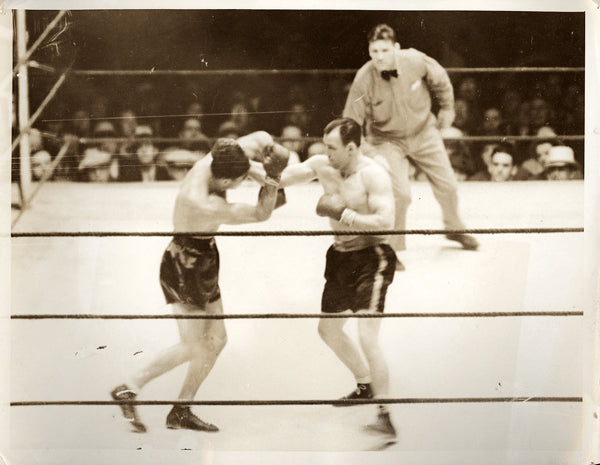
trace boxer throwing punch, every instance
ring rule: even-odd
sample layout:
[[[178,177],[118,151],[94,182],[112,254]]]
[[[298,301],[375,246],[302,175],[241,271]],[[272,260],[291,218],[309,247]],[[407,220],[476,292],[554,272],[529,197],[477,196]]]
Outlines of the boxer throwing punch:
[[[348,118],[333,120],[325,127],[323,140],[327,149],[327,155],[316,155],[300,164],[291,165],[284,170],[281,180],[282,187],[318,179],[324,191],[316,207],[317,214],[329,218],[333,231],[364,230],[391,230],[394,224],[394,201],[391,181],[385,169],[378,162],[360,153],[361,129],[357,122]],[[396,256],[385,235],[337,235],[327,253],[325,275],[326,281],[322,296],[321,309],[323,313],[383,312],[387,289],[394,276]],[[375,397],[386,397],[389,392],[389,380],[388,367],[378,343],[381,318],[358,318],[359,345],[343,331],[348,318],[322,318],[319,323],[318,331],[322,339],[353,374],[357,383],[357,388],[341,400],[369,399]],[[385,405],[380,405],[376,422],[365,427],[368,431],[395,437],[395,430]]]
[[[167,303],[172,305],[174,315],[193,315],[201,313],[219,315],[224,312],[218,283],[219,255],[214,237],[209,236],[223,224],[238,224],[264,221],[269,218],[275,205],[280,176],[288,161],[288,150],[277,144],[264,131],[246,136],[245,143],[262,152],[263,167],[266,174],[265,185],[260,189],[256,205],[226,202],[226,191],[240,185],[249,173],[250,161],[239,143],[232,139],[218,139],[209,154],[194,165],[184,179],[175,203],[173,219],[175,232],[207,232],[206,237],[174,236],[164,253],[160,268],[160,283]],[[148,382],[185,362],[190,362],[178,399],[185,401],[193,400],[201,384],[209,373],[226,343],[226,330],[222,319],[177,319],[180,336],[180,342],[162,351],[145,367],[111,392],[112,399],[122,401],[135,400],[137,394]],[[211,432],[219,431],[216,426],[205,422],[192,413],[189,406],[176,404],[166,418],[166,427],[173,429],[187,429]],[[125,403],[120,404],[123,415],[130,423],[134,432],[145,432],[146,428],[140,419],[134,405]]]

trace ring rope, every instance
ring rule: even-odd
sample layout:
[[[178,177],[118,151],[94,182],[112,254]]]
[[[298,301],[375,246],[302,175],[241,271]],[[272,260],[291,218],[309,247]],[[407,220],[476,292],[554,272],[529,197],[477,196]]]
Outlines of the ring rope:
[[[94,405],[98,406],[119,405],[183,405],[190,406],[194,405],[231,406],[239,406],[248,405],[253,406],[276,405],[282,406],[297,405],[352,405],[379,404],[420,404],[443,403],[477,403],[548,402],[574,402],[579,403],[583,402],[583,397],[537,396],[521,397],[469,397],[435,398],[387,398],[344,400],[317,399],[313,400],[203,400],[199,401],[193,400],[137,400],[115,401],[95,401],[91,400],[73,401],[18,401],[10,402],[10,407],[35,406],[87,406]]]
[[[202,70],[157,70],[153,68],[149,70],[73,70],[73,74],[83,76],[168,76],[177,75],[186,76],[209,75],[245,75],[249,74],[264,75],[288,75],[292,74],[301,75],[324,75],[355,74],[358,70],[345,68],[341,69],[230,69],[210,70],[206,69]],[[474,67],[470,68],[464,67],[450,67],[445,69],[449,73],[528,73],[565,72],[584,72],[586,67]]]
[[[546,228],[489,228],[455,229],[448,230],[442,229],[383,230],[346,230],[342,231],[324,230],[291,230],[269,231],[215,231],[209,232],[205,231],[187,232],[149,231],[151,232],[135,231],[53,231],[29,232],[11,232],[11,238],[50,237],[147,237],[162,236],[185,237],[191,236],[202,237],[225,236],[234,237],[241,236],[245,237],[260,236],[320,236],[375,235],[432,235],[455,234],[523,234],[560,233],[584,233],[584,227],[548,227]]]
[[[584,135],[559,135],[550,137],[540,136],[500,135],[502,136],[472,136],[450,137],[442,137],[443,140],[448,141],[481,142],[501,142],[512,141],[516,142],[521,141],[525,142],[530,141],[545,141],[549,140],[572,141],[577,141],[586,139]],[[160,143],[180,143],[184,142],[189,143],[206,141],[213,142],[219,138],[213,137],[208,137],[205,139],[189,139],[185,140],[175,137],[156,137],[131,138],[123,137],[106,137],[102,138],[86,137],[79,138],[78,142],[82,144],[88,144],[106,142],[110,142],[123,143],[142,140]],[[322,141],[322,137],[313,136],[313,137],[289,138],[273,137],[277,142],[289,141],[305,141],[309,142]],[[169,116],[153,116],[153,118],[171,117]],[[149,118],[144,115],[139,118]],[[269,113],[281,113],[279,112],[266,112]],[[56,121],[54,120],[43,120],[46,121]],[[291,113],[289,112],[280,112],[283,113]]]
[[[312,319],[316,318],[323,319],[348,318],[487,318],[510,317],[536,317],[545,316],[560,317],[583,316],[584,311],[517,311],[513,312],[441,312],[437,313],[431,312],[409,313],[363,313],[341,314],[315,313],[304,313],[294,314],[284,313],[276,314],[270,313],[254,314],[195,314],[191,315],[157,314],[12,314],[10,319],[32,320],[55,319],[96,319],[113,320],[117,319],[124,320],[147,319],[183,319],[187,320],[198,319],[224,320],[229,319]]]

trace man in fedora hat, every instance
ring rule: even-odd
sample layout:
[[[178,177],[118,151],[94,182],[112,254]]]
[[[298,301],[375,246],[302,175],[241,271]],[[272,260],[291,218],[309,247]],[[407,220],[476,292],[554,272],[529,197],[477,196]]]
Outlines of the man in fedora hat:
[[[584,179],[579,164],[575,159],[573,149],[568,146],[561,145],[551,147],[548,154],[543,163],[544,170],[543,174],[545,179],[552,180],[563,180]]]

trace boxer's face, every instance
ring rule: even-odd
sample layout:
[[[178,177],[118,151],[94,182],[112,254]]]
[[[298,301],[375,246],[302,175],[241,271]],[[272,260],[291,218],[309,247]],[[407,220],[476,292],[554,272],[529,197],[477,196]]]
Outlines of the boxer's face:
[[[344,145],[339,134],[339,128],[335,128],[332,132],[324,135],[323,141],[327,149],[327,154],[332,167],[338,170],[343,170],[346,165],[347,165],[349,157],[347,146]]]
[[[396,68],[395,63],[395,54],[396,46],[391,40],[376,40],[369,43],[369,54],[375,66],[378,71],[388,70]]]

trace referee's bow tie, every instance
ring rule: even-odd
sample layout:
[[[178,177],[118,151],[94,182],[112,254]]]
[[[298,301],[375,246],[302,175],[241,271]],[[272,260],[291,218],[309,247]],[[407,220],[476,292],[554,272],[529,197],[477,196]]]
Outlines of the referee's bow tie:
[[[381,71],[381,76],[384,80],[389,81],[391,77],[396,77],[397,79],[398,75],[397,70],[393,69],[395,70],[387,70]]]

